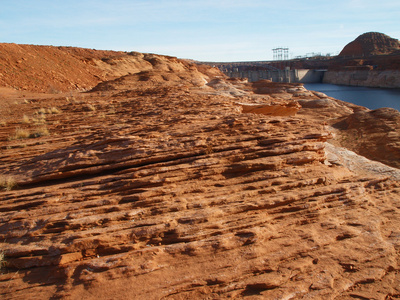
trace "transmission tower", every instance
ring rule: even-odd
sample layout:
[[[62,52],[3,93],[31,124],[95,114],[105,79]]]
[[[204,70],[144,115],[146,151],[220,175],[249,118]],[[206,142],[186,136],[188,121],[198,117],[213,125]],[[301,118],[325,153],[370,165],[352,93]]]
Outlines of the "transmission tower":
[[[278,47],[280,48],[276,48],[272,49],[273,53],[273,59],[276,60],[288,60],[289,58],[289,48],[285,47]]]

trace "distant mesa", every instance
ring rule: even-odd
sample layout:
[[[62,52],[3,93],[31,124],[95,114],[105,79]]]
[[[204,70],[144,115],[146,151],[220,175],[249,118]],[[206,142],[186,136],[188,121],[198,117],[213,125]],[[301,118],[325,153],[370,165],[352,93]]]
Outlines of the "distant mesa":
[[[390,37],[382,33],[376,32],[368,32],[359,36],[353,41],[346,45],[340,53],[339,56],[368,56],[375,55],[390,54],[394,52],[400,51],[400,44],[399,40]]]

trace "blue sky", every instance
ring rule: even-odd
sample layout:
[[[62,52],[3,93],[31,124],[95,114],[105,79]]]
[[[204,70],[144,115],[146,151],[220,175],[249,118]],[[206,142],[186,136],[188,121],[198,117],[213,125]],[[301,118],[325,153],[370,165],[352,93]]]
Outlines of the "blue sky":
[[[361,34],[370,31],[381,32],[400,40],[400,0],[337,0],[333,1],[257,0],[115,0],[62,0],[0,0],[0,42],[60,46],[74,46],[97,49],[148,52],[204,61],[242,61],[269,60],[273,58],[272,48],[288,47],[291,58],[313,52],[337,54],[345,45]]]

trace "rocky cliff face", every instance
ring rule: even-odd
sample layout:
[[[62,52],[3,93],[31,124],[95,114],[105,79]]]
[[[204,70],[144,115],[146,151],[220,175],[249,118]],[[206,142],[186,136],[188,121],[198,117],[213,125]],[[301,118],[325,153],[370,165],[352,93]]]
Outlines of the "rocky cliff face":
[[[360,131],[365,139],[373,132],[373,143],[365,143],[355,150],[366,149],[390,137],[389,147],[395,153],[399,142],[398,116],[389,111],[374,111],[332,99],[321,93],[307,91],[302,85],[272,83],[265,81],[250,84],[245,80],[224,78],[216,69],[195,66],[173,58],[134,54],[135,60],[128,56],[107,59],[95,58],[99,74],[110,72],[117,78],[90,84],[91,92],[44,95],[1,88],[0,163],[1,184],[0,199],[0,249],[5,255],[0,273],[0,294],[3,299],[49,298],[86,299],[134,298],[139,299],[253,298],[276,299],[302,298],[307,299],[363,298],[390,299],[400,294],[399,252],[400,246],[399,169],[370,160],[342,147]],[[371,153],[373,159],[379,159],[381,150]],[[68,49],[71,54],[81,50]]]
[[[354,68],[353,70],[349,69],[339,70],[338,71],[332,70],[325,72],[323,79],[323,83],[340,84],[338,85],[357,86],[373,87],[386,88],[400,88],[400,71],[396,70],[388,70],[384,71],[372,70],[365,70]]]
[[[362,34],[353,41],[346,45],[340,53],[339,56],[366,56],[366,57],[374,55],[389,54],[400,50],[400,42],[396,39],[390,37],[382,33],[374,32],[370,32]]]
[[[380,161],[400,169],[400,146],[399,142],[400,138],[400,112],[391,108],[381,108],[371,111],[361,110],[354,113],[334,125],[341,130],[343,140],[342,144],[362,155],[370,158],[375,159],[379,156]]]
[[[328,83],[353,86],[382,87],[383,88],[396,88],[400,87],[400,58],[398,53],[400,53],[400,42],[384,34],[374,32],[370,32],[361,35],[345,46],[337,58],[332,60],[329,64],[328,69],[323,78],[323,82]]]

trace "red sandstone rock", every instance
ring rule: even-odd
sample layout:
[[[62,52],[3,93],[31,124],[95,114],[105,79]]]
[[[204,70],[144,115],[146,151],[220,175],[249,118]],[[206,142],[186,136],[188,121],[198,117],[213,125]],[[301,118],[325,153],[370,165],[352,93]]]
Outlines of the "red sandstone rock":
[[[291,102],[284,103],[278,104],[255,104],[251,105],[247,104],[240,104],[242,108],[242,112],[245,113],[253,113],[266,115],[277,116],[293,116],[298,112],[301,107],[298,102],[293,101]]]
[[[233,298],[256,297],[267,299],[303,298],[318,299],[351,298],[389,298],[400,293],[398,250],[400,246],[400,215],[397,208],[400,195],[399,171],[395,169],[381,174],[375,164],[367,170],[368,163],[326,142],[336,133],[333,144],[338,144],[341,137],[363,123],[360,130],[367,135],[373,130],[365,124],[391,124],[393,138],[398,132],[396,114],[388,110],[371,111],[317,94],[304,94],[303,86],[260,83],[263,94],[256,94],[260,87],[241,81],[221,78],[213,80],[214,71],[191,65],[173,58],[149,55],[143,70],[100,83],[89,93],[49,95],[26,94],[25,98],[16,91],[4,90],[1,97],[0,154],[0,174],[14,177],[19,188],[0,191],[0,248],[5,254],[5,266],[0,273],[0,296],[5,299],[48,298],[85,299],[160,299]],[[41,108],[49,109],[56,106],[61,113],[50,114],[46,109],[44,124],[50,135],[24,139],[9,139],[18,127],[32,132],[38,127],[33,118],[39,118]],[[274,107],[284,113],[297,101],[304,106],[293,116],[274,116],[243,111],[243,106]],[[129,64],[124,56],[115,62],[114,74],[124,71]],[[108,73],[110,64],[92,54]],[[347,128],[330,127],[341,120]],[[76,49],[83,56],[91,53]],[[76,55],[72,48],[67,52]]]
[[[189,68],[196,69],[197,65],[177,58],[152,54],[145,54],[134,52],[106,51],[69,47],[37,46],[0,43],[0,82],[0,86],[10,87],[16,89],[26,91],[57,93],[76,90],[81,91],[88,90],[105,80],[111,80],[127,75],[145,71],[158,70],[173,72],[182,71]],[[201,70],[207,76],[213,77],[221,74],[217,69],[202,65]]]
[[[339,56],[369,56],[374,55],[389,54],[400,50],[400,42],[396,39],[390,37],[384,34],[376,32],[369,32],[363,34],[358,37],[353,41],[346,45],[340,53]]]
[[[400,168],[400,112],[391,108],[380,108],[380,109],[369,111],[359,111],[349,116],[344,120],[339,122],[334,126],[341,130],[342,136],[344,140],[342,144],[348,148],[362,155],[371,159],[375,159],[393,167]]]

